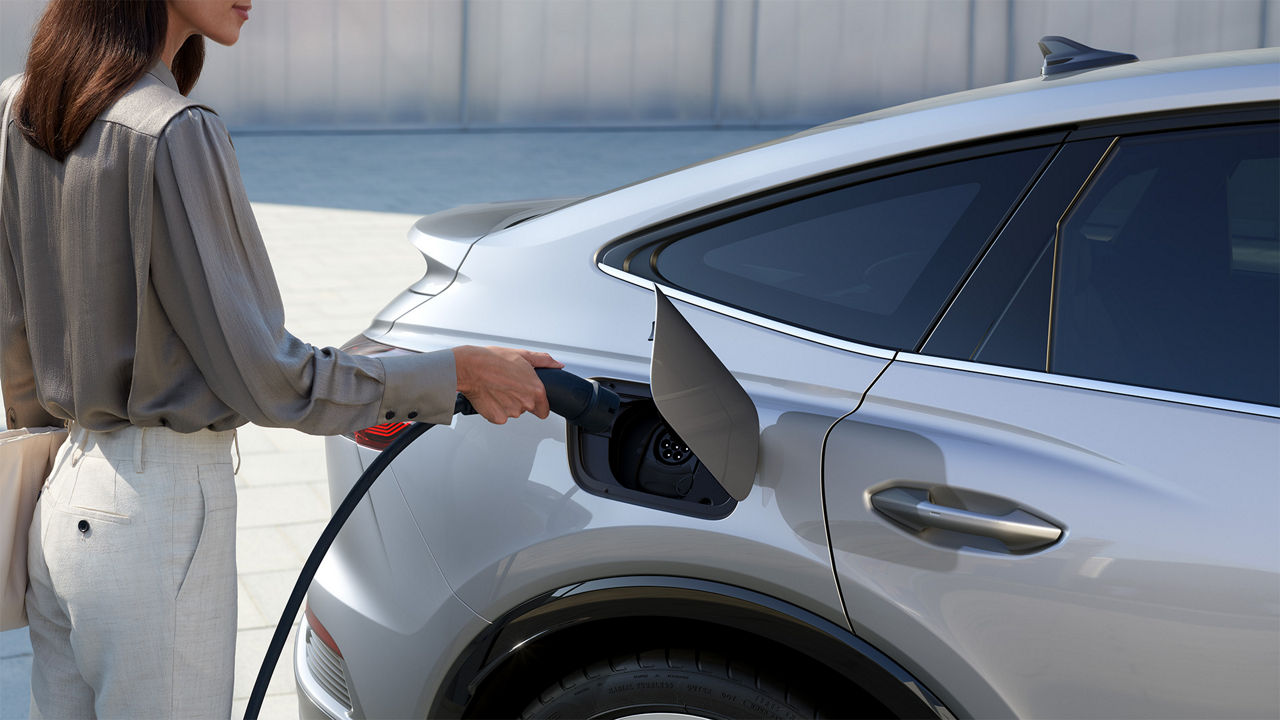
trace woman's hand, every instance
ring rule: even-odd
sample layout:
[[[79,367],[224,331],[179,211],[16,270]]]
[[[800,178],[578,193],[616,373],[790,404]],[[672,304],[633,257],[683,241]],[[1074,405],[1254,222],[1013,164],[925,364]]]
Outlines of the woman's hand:
[[[528,411],[543,419],[550,413],[544,388],[533,368],[563,368],[563,364],[544,353],[501,347],[460,346],[453,349],[457,379],[457,388],[471,403],[477,412],[492,423],[501,424]]]

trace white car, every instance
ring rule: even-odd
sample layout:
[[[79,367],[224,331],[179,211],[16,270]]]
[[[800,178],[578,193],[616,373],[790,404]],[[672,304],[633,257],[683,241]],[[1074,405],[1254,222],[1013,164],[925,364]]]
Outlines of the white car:
[[[348,349],[364,353],[424,351],[467,343],[540,348],[623,396],[621,416],[608,434],[529,416],[497,427],[471,416],[432,429],[395,460],[339,537],[312,587],[294,662],[303,717],[865,717],[1280,718],[1280,90],[1280,49],[1138,62],[1046,37],[1045,77],[940,97],[845,120],[588,199],[471,206],[422,218],[410,235],[427,260],[427,275],[393,301]],[[401,423],[327,440],[329,479],[336,503]],[[707,394],[750,401],[713,422],[673,400],[653,402],[658,369]]]

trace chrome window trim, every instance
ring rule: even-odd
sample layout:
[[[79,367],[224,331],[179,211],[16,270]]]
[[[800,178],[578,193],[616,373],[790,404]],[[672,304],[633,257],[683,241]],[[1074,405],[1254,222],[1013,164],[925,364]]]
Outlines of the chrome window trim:
[[[1198,407],[1235,412],[1280,419],[1280,408],[1264,405],[1110,382],[960,360],[903,352],[898,354],[897,360],[913,364],[955,370],[1101,392]]]
[[[775,332],[835,349],[891,361],[897,351],[858,343],[799,328],[767,318],[662,284],[659,288],[669,297],[744,322]],[[652,292],[656,283],[598,262],[597,267],[607,275]]]

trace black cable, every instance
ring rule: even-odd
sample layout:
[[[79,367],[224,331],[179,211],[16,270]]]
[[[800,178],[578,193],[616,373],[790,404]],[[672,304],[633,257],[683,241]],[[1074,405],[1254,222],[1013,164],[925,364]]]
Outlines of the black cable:
[[[348,518],[366,494],[369,488],[396,456],[434,425],[427,423],[413,423],[404,433],[378,455],[358,479],[334,513],[303,566],[273,635],[245,709],[244,720],[257,720],[266,693],[276,665],[286,643],[294,621],[314,577],[328,550]]]

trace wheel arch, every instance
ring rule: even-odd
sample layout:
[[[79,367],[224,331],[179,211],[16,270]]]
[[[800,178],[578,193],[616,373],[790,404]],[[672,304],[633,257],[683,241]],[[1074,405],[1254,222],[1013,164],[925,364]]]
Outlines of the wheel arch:
[[[717,650],[740,649],[759,657],[767,652],[788,663],[802,663],[816,682],[837,682],[844,692],[871,699],[899,718],[950,718],[955,717],[934,694],[895,661],[849,631],[809,611],[773,597],[739,587],[704,580],[663,576],[631,576],[593,580],[553,590],[513,608],[476,636],[455,661],[432,702],[428,717],[511,717],[522,710],[511,703],[530,698],[574,668],[628,644],[715,645]]]

